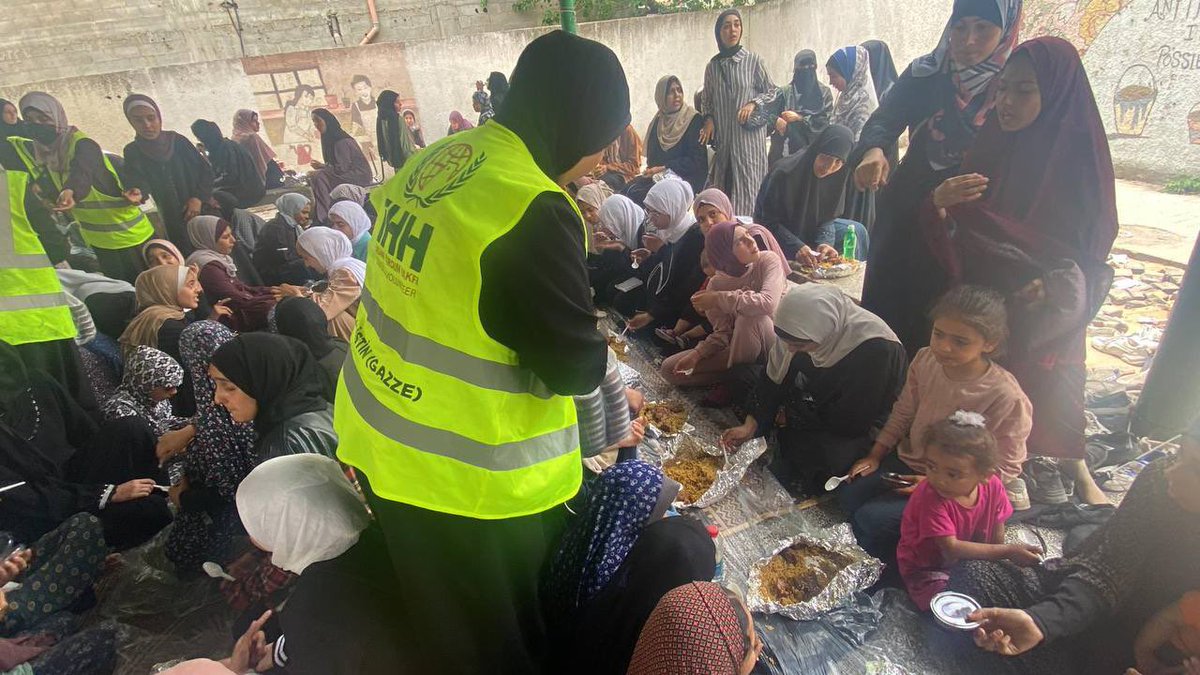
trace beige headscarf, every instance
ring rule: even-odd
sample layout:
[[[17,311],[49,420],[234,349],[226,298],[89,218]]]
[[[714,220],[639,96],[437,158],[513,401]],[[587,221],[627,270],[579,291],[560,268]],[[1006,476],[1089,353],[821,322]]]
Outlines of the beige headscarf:
[[[679,143],[688,128],[698,113],[685,99],[679,110],[672,113],[667,111],[667,97],[671,81],[679,82],[682,90],[680,79],[672,74],[660,78],[655,89],[655,101],[658,108],[658,112],[652,121],[646,136],[647,140],[656,131],[659,146],[664,151],[669,150]]]
[[[599,211],[607,199],[613,195],[613,191],[605,182],[598,181],[584,186],[579,189],[576,195],[576,200],[589,205]]]
[[[899,342],[898,338],[882,319],[855,304],[853,300],[837,287],[825,284],[807,283],[792,288],[781,300],[774,317],[775,329],[795,338],[816,342],[817,348],[809,354],[815,366],[822,368],[831,368],[865,341],[876,338]],[[790,364],[792,354],[783,340],[777,338],[775,346],[769,351],[767,374],[776,384],[782,384]]]
[[[53,143],[47,146],[38,141],[34,142],[35,160],[55,172],[66,172],[68,168],[68,152],[71,140],[77,128],[69,124],[64,108],[56,98],[44,92],[33,91],[26,94],[20,99],[18,108],[24,116],[24,111],[31,108],[49,117],[53,122],[57,135]]]
[[[178,304],[178,293],[187,281],[189,273],[196,273],[193,267],[163,265],[143,272],[135,280],[135,289],[137,305],[140,312],[129,324],[118,340],[124,351],[128,352],[142,345],[157,348],[158,332],[164,322],[168,320],[183,320],[186,310]]]

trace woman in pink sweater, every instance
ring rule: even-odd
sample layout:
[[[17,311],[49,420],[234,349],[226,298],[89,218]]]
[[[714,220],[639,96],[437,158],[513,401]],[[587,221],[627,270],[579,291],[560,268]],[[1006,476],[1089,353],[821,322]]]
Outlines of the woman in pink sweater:
[[[664,360],[659,373],[670,383],[679,386],[703,386],[719,381],[732,366],[754,362],[765,356],[775,341],[772,317],[786,288],[788,265],[781,248],[769,231],[758,225],[745,226],[734,221],[715,224],[705,236],[705,253],[717,273],[709,282],[707,288],[693,295],[691,299],[696,310],[705,314],[713,328],[712,333],[694,348],[676,354]]]
[[[942,297],[931,312],[933,324],[930,346],[919,351],[911,363],[906,382],[888,420],[867,457],[855,463],[850,472],[851,480],[839,489],[839,503],[850,516],[858,541],[867,551],[886,560],[892,558],[899,538],[901,518],[908,498],[925,476],[926,439],[926,429],[959,410],[982,414],[996,442],[999,474],[1005,482],[1018,476],[1026,456],[1026,443],[1032,424],[1032,406],[1013,375],[991,360],[1000,350],[1007,335],[1007,316],[1003,297],[993,290],[975,286],[959,286]],[[902,484],[884,479],[885,474],[899,474]]]

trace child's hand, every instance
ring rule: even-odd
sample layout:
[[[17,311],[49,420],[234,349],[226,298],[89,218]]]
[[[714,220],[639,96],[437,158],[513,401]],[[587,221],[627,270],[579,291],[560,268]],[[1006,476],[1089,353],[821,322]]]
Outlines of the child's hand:
[[[1036,566],[1042,562],[1042,550],[1039,546],[1022,543],[1006,545],[1007,551],[1005,558],[1022,567]]]
[[[905,487],[894,488],[893,493],[898,495],[907,496],[912,495],[920,484],[926,477],[922,475],[909,475],[901,477],[915,482]]]

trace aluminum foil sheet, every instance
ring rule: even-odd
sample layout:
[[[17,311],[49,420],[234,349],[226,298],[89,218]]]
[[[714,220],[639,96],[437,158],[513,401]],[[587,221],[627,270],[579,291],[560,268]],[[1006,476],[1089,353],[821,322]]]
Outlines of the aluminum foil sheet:
[[[693,508],[704,509],[721,501],[733,491],[741,481],[750,465],[764,453],[767,447],[763,438],[756,438],[744,444],[736,453],[727,454],[717,445],[706,443],[688,433],[682,433],[667,442],[668,454],[664,462],[686,457],[688,450],[680,450],[689,439],[695,442],[690,445],[711,456],[721,456],[725,458],[725,467],[719,471],[711,487],[693,505],[680,502],[675,503],[676,508]]]
[[[780,541],[769,556],[763,558],[753,565],[749,575],[747,601],[749,609],[754,612],[775,613],[797,620],[813,620],[841,605],[857,592],[867,589],[878,581],[884,567],[882,562],[872,557],[856,544],[850,525],[844,523],[823,531],[820,535],[802,534]],[[851,556],[856,561],[838,572],[826,587],[812,599],[806,602],[787,606],[770,601],[761,589],[760,569],[773,557],[796,543],[809,544]]]

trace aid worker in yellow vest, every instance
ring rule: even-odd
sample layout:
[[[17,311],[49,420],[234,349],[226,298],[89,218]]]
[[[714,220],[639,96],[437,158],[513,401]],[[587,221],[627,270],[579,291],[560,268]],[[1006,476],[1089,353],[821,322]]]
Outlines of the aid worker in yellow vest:
[[[43,198],[52,204],[55,211],[68,212],[78,222],[83,239],[95,252],[102,270],[107,276],[133,283],[144,268],[141,247],[154,236],[153,226],[138,206],[143,196],[136,190],[126,191],[120,177],[97,143],[69,124],[63,106],[52,96],[42,92],[31,92],[20,98],[19,107],[28,124],[27,131],[34,138],[24,141],[11,141],[39,186],[52,186],[54,194],[41,194]]]
[[[607,346],[597,329],[587,276],[584,221],[564,185],[588,173],[630,121],[628,84],[616,54],[599,43],[556,31],[529,44],[517,63],[505,103],[490,123],[432,144],[371,196],[377,212],[356,328],[338,387],[335,414],[339,459],[356,468],[383,531],[404,601],[395,618],[416,673],[542,673],[548,646],[537,593],[539,571],[556,546],[568,513],[562,504],[578,492],[582,474],[573,395],[590,393],[605,374]]]
[[[30,175],[20,171],[0,171],[3,179],[0,183],[0,340],[15,346],[26,366],[41,370],[54,377],[85,410],[96,411],[97,407],[91,390],[84,376],[74,340],[77,332],[66,294],[38,236],[26,216],[23,205]],[[18,392],[0,392],[0,396],[14,394]]]

